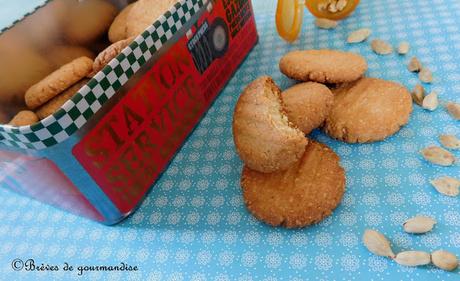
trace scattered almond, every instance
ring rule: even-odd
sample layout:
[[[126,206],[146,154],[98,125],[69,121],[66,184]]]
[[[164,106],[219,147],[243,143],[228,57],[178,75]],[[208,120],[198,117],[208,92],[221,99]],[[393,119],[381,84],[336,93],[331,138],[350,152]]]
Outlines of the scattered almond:
[[[379,39],[374,39],[373,41],[372,39],[371,46],[372,50],[377,54],[382,55],[388,55],[392,53],[393,52],[393,48],[390,44],[383,40]]]
[[[431,259],[434,265],[439,268],[447,271],[451,271],[455,270],[458,266],[458,261],[457,257],[453,254],[447,251],[443,250],[437,250],[431,254]]]
[[[428,253],[421,251],[406,251],[398,253],[394,259],[397,263],[406,266],[417,266],[429,264],[431,261],[431,255]]]
[[[454,197],[459,195],[460,191],[460,180],[451,177],[445,176],[435,179],[430,181],[430,182],[435,188],[438,192],[447,196],[449,196]]]
[[[455,150],[460,149],[460,139],[453,135],[441,135],[439,138],[440,142],[444,147]]]
[[[408,66],[408,70],[412,72],[418,72],[422,69],[422,65],[420,61],[414,56],[414,58],[413,56],[409,62]]]
[[[421,150],[420,152],[425,159],[430,162],[441,166],[450,166],[454,164],[456,160],[455,156],[453,154],[446,150],[440,147],[436,146],[430,146]]]
[[[417,84],[414,88],[411,95],[413,100],[417,105],[421,106],[423,105],[423,101],[425,96],[425,90],[421,84]]]
[[[337,21],[331,20],[324,18],[316,18],[315,23],[316,26],[322,29],[333,29],[337,27],[338,23]]]
[[[424,216],[417,216],[406,220],[403,224],[403,228],[405,232],[409,233],[420,234],[425,233],[431,231],[436,223],[436,222],[437,221],[430,217]]]
[[[448,102],[445,106],[449,113],[454,119],[459,120],[460,120],[460,104],[452,102]]]
[[[432,72],[427,68],[423,66],[419,73],[419,78],[422,82],[427,83],[431,83],[433,80]]]
[[[363,242],[367,249],[374,254],[378,255],[379,256],[390,257],[394,257],[394,254],[391,248],[390,242],[389,241],[384,235],[377,231],[369,229],[366,229],[363,235]]]
[[[423,108],[428,110],[433,111],[437,108],[439,104],[438,97],[437,93],[433,91],[429,94],[425,96],[423,100],[422,105]]]
[[[401,42],[398,47],[398,52],[400,55],[404,55],[408,53],[410,48],[410,46],[408,42]]]
[[[367,28],[361,28],[350,33],[347,39],[347,42],[350,43],[357,43],[365,41],[371,34],[372,33],[371,29]]]

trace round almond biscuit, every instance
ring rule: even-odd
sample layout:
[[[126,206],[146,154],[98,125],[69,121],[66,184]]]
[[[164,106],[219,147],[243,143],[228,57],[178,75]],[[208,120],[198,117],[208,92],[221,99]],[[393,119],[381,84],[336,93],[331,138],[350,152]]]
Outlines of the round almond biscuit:
[[[334,97],[330,90],[324,85],[314,82],[305,82],[293,86],[282,92],[282,96],[284,108],[289,120],[301,130],[304,134],[308,134],[313,130],[321,126],[331,110],[334,99]]]
[[[35,113],[31,111],[25,110],[24,110],[17,113],[8,124],[14,126],[18,126],[16,127],[31,125],[39,121],[39,119]]]
[[[256,171],[267,173],[286,169],[298,160],[302,155],[308,142],[303,133],[292,125],[283,111],[283,107],[280,95],[281,91],[270,77],[266,76],[262,76],[249,84],[245,89],[239,98],[235,108],[233,119],[233,136],[236,149],[240,157],[247,166]]]
[[[325,122],[324,130],[330,137],[350,143],[364,143],[382,140],[398,131],[404,125],[408,122],[412,109],[412,101],[410,93],[405,87],[398,83],[375,78],[369,78],[365,77],[355,82],[346,84],[336,89],[332,90],[334,95],[334,103],[330,113]]]
[[[40,107],[36,110],[36,114],[40,120],[41,120],[54,113],[58,110],[70,99],[85,85],[86,85],[89,79],[83,79],[73,85],[57,96],[53,98],[45,104]]]
[[[92,70],[93,62],[90,58],[84,57],[80,57],[63,66],[52,73],[39,82],[30,87],[25,94],[25,102],[29,109],[35,109],[44,104],[89,74]]]
[[[126,32],[125,38],[136,36],[140,34],[149,26],[153,24],[156,20],[173,6],[178,0],[139,0],[133,4],[133,6],[127,15]]]
[[[367,63],[364,57],[355,53],[333,50],[321,49],[323,50],[308,50],[292,51],[283,56],[278,64],[281,72],[290,78],[300,81],[312,81],[322,83],[342,83],[356,80],[363,76],[367,69]]]
[[[310,140],[301,159],[292,165],[286,170],[268,174],[255,171],[246,166],[243,168],[241,182],[243,193],[244,201],[248,210],[258,219],[273,226],[282,226],[288,228],[295,228],[304,227],[319,222],[331,214],[339,204],[344,194],[346,181],[344,169],[339,165],[339,156],[326,145]]]
[[[114,43],[127,38],[126,36],[127,28],[127,21],[128,15],[134,4],[135,3],[131,3],[121,10],[112,23],[108,31],[108,37],[110,42]]]

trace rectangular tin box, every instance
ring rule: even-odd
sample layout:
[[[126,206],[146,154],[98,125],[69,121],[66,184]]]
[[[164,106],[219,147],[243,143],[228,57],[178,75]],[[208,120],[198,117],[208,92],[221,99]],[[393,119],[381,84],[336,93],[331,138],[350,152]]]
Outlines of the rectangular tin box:
[[[107,224],[115,224],[134,212],[177,151],[221,90],[257,41],[257,34],[250,0],[180,0],[149,27],[115,58],[56,113],[31,126],[15,127],[0,124],[0,186],[68,211]]]

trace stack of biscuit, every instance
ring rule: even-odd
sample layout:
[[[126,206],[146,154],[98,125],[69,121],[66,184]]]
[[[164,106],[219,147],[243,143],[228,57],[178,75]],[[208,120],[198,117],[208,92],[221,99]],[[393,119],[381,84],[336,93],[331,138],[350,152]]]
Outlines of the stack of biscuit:
[[[53,0],[45,6],[15,25],[12,29],[0,34],[0,58],[5,65],[0,72],[0,103],[11,110],[0,110],[0,124],[8,122],[8,116],[18,112],[8,123],[13,126],[21,126],[30,125],[54,113],[97,73],[131,43],[135,37],[143,31],[176,2],[176,0],[140,0],[125,6],[120,12],[109,0]],[[93,53],[99,53],[96,57]]]
[[[239,98],[235,108],[233,120],[233,135],[237,152],[244,163],[241,180],[244,200],[248,209],[256,218],[273,226],[282,226],[290,228],[303,227],[320,221],[331,214],[340,202],[345,190],[345,173],[339,162],[339,157],[329,147],[306,137],[312,130],[321,127],[330,137],[350,143],[379,141],[391,135],[407,123],[412,109],[411,94],[399,83],[373,78],[362,77],[367,69],[367,61],[361,56],[353,53],[331,50],[307,50],[290,52],[281,58],[279,65],[281,72],[290,78],[301,82],[282,92],[270,77],[260,77],[247,86]]]

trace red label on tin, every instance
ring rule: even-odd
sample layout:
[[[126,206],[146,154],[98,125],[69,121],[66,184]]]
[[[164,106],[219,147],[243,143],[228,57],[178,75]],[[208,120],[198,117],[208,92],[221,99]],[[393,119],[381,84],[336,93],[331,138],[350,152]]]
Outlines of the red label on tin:
[[[217,2],[211,12],[204,14],[192,29],[194,35],[182,38],[168,50],[112,110],[103,117],[100,121],[73,149],[73,154],[106,194],[123,213],[128,212],[136,206],[166,166],[217,94],[225,84],[257,40],[257,35],[249,1],[230,1]]]

